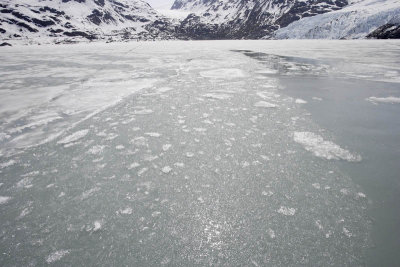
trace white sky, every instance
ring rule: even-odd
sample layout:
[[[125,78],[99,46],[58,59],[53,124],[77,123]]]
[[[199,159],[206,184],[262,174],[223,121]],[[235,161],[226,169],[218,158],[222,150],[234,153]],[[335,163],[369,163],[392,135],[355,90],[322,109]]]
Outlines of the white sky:
[[[170,9],[174,1],[175,0],[144,0],[147,2],[154,8],[157,9]]]
[[[170,9],[174,2],[174,0],[143,0],[147,2],[151,5],[151,6],[165,16],[172,18],[179,19],[183,19],[187,17],[187,16],[190,12],[178,10],[170,10]]]

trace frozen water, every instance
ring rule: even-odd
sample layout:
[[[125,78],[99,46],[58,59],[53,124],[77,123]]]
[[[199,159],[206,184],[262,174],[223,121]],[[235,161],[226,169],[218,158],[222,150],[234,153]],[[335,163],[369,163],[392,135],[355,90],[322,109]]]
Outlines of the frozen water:
[[[371,224],[367,213],[374,197],[381,196],[376,191],[359,187],[346,167],[359,168],[371,164],[370,155],[354,144],[359,134],[346,138],[315,119],[315,113],[308,110],[316,105],[327,106],[333,101],[332,114],[345,109],[335,98],[341,95],[325,96],[328,84],[374,81],[374,88],[386,88],[385,92],[368,91],[363,94],[352,94],[352,89],[345,90],[347,98],[375,111],[386,110],[387,114],[397,114],[398,105],[374,105],[364,100],[373,95],[399,97],[398,92],[387,85],[398,81],[394,74],[399,68],[396,55],[397,44],[390,42],[318,42],[220,41],[214,42],[160,42],[4,48],[0,52],[0,180],[1,266],[42,266],[47,264],[68,265],[149,266],[257,265],[262,266],[362,266],[366,260],[363,256],[371,244]],[[288,89],[290,80],[297,86],[304,80],[308,81],[309,94],[294,93]],[[307,105],[296,104],[296,98],[309,100]],[[373,185],[384,180],[383,176],[375,179]],[[360,160],[359,153],[366,159],[357,164],[353,163]],[[319,90],[310,87],[319,81]],[[399,121],[390,120],[394,128]],[[328,123],[341,121],[332,119]]]

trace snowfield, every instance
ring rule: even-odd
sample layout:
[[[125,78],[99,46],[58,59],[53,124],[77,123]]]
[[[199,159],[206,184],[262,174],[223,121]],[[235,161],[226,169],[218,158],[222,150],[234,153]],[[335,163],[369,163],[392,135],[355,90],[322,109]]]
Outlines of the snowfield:
[[[2,226],[0,242],[0,266],[85,265],[128,266],[254,265],[285,266],[311,265],[360,266],[365,260],[364,254],[371,245],[371,222],[367,211],[374,199],[349,175],[348,169],[375,166],[370,153],[357,143],[361,135],[356,133],[361,124],[352,122],[358,128],[340,127],[341,118],[334,118],[327,124],[317,116],[334,105],[334,113],[356,106],[349,114],[356,116],[360,106],[372,113],[398,114],[396,102],[400,94],[394,89],[400,82],[399,43],[395,41],[316,41],[246,41],[180,42],[160,42],[31,46],[16,46],[0,50],[0,222]],[[396,117],[388,120],[397,132]],[[361,94],[356,90],[358,85],[365,87]],[[363,179],[381,180],[364,175]],[[342,99],[352,101],[346,107]],[[365,129],[367,134],[378,130]]]

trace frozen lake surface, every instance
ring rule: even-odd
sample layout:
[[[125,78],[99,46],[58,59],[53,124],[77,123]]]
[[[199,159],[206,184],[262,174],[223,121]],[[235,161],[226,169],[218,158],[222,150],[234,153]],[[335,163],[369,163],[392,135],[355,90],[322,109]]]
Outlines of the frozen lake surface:
[[[170,42],[72,45],[1,48],[0,57],[0,266],[82,265],[117,266],[191,266],[195,265],[260,266],[392,266],[399,262],[400,237],[400,116],[400,41],[204,41],[198,42]]]

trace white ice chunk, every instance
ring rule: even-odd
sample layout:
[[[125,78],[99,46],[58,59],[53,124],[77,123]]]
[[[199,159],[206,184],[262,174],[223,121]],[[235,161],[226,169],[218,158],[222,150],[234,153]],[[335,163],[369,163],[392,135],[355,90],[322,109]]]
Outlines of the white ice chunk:
[[[186,165],[185,164],[181,162],[178,162],[174,163],[174,166],[181,168],[182,168]]]
[[[328,141],[324,141],[324,139],[320,136],[311,132],[294,132],[294,141],[302,145],[308,151],[312,152],[315,156],[323,158],[330,160],[332,159],[339,160],[345,160],[351,162],[358,162],[362,160],[361,156],[351,154],[349,151],[342,148],[336,144],[332,142]]]
[[[260,101],[254,104],[255,107],[266,108],[276,108],[277,106],[277,105],[264,101]]]
[[[65,256],[71,252],[68,250],[59,250],[57,251],[56,251],[52,253],[46,258],[46,262],[48,263],[52,263],[57,261],[64,257]]]
[[[9,160],[9,161],[2,163],[0,163],[0,169],[2,169],[13,165],[17,163],[15,160]]]
[[[94,225],[93,231],[95,232],[101,229],[102,227],[102,225],[100,221],[96,221],[95,220]]]
[[[147,169],[149,168],[144,167],[146,168],[143,168],[138,171],[138,175],[140,176],[149,170]]]
[[[144,134],[152,137],[159,137],[162,135],[160,133],[154,132],[149,132]]]
[[[159,89],[158,87],[156,91],[160,93],[164,93],[172,90],[174,89],[170,87],[160,87]]]
[[[134,113],[136,115],[145,115],[152,114],[154,111],[150,109],[143,109],[139,110],[135,110]]]
[[[89,155],[90,154],[97,155],[102,153],[105,147],[105,146],[100,145],[96,145],[94,146],[88,150]]]
[[[274,231],[270,228],[267,230],[267,232],[271,239],[274,239],[276,236]]]
[[[295,103],[300,104],[305,104],[308,102],[302,99],[298,98],[295,100]]]
[[[89,131],[88,129],[84,129],[76,132],[68,136],[57,142],[59,144],[66,144],[77,141],[78,140],[82,138],[87,135]]]
[[[0,196],[0,204],[4,204],[8,202],[11,198],[12,197],[4,196]]]
[[[319,97],[312,97],[312,99],[318,101],[322,101],[323,99]]]
[[[169,150],[172,146],[171,144],[165,144],[162,146],[162,150],[165,152]]]
[[[145,146],[149,145],[147,143],[147,139],[145,137],[139,136],[141,137],[137,137],[130,141],[130,144],[132,144],[136,146]]]
[[[277,212],[287,216],[291,216],[295,215],[296,211],[294,208],[290,208],[282,206],[281,206]]]
[[[128,207],[124,209],[120,209],[117,213],[127,215],[131,215],[133,211],[132,208]]]
[[[170,166],[166,166],[162,168],[162,172],[166,174],[170,173],[172,170],[172,168]]]
[[[141,165],[137,162],[133,162],[128,168],[129,169],[131,169],[139,167]]]
[[[400,97],[395,97],[391,96],[387,97],[377,97],[371,96],[373,97],[366,98],[366,100],[375,103],[379,102],[382,103],[392,103],[390,104],[400,103]]]
[[[93,188],[92,188],[82,193],[81,199],[83,200],[88,198],[94,194],[96,192],[100,190],[100,188],[99,187],[95,187]]]
[[[246,75],[242,70],[235,68],[223,68],[219,69],[215,69],[207,71],[203,71],[199,74],[203,77],[209,78],[224,79],[229,79],[234,78],[232,77],[239,78],[246,77]]]
[[[208,93],[208,94],[203,95],[204,97],[214,99],[221,100],[228,99],[232,96],[231,95],[225,94],[212,93]]]
[[[343,232],[348,238],[352,237],[353,234],[347,229],[348,228],[343,227]]]

